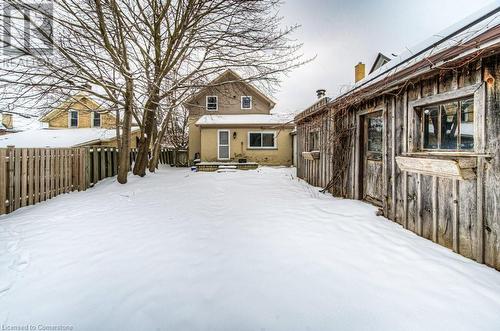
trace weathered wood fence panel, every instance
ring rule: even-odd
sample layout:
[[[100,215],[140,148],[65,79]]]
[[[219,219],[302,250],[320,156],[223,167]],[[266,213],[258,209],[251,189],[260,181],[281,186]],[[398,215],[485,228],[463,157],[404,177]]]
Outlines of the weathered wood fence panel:
[[[118,171],[118,148],[101,146],[74,148],[17,148],[11,146],[7,148],[0,148],[0,215],[12,212],[20,208],[48,200],[58,195],[76,191],[84,191],[106,178],[116,176]],[[161,150],[159,163],[174,166],[185,166],[187,162],[187,151],[177,151],[165,148]],[[130,166],[134,162],[137,155],[137,150],[133,148],[130,152]]]

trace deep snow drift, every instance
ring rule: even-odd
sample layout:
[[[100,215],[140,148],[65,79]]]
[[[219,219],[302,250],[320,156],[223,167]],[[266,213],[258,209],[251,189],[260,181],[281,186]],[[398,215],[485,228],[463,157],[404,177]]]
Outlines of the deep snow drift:
[[[191,173],[186,169],[164,169],[143,179],[132,178],[125,187],[110,179],[85,192],[67,194],[0,218],[0,325],[70,325],[75,330],[436,330],[500,330],[500,272],[466,259],[426,240],[375,214],[375,208],[358,201],[335,199],[296,179],[291,169],[262,168],[255,171],[227,173]]]

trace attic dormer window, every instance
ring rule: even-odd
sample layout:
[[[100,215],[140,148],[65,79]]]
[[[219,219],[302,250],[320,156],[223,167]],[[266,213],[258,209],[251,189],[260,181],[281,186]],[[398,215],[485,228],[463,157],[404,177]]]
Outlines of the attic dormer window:
[[[218,109],[218,97],[216,96],[207,96],[206,99],[206,110],[209,111],[217,111]]]
[[[70,128],[77,128],[78,126],[78,111],[70,111],[69,114],[69,124]]]
[[[250,96],[242,96],[241,99],[241,109],[251,109],[252,107],[252,97]]]

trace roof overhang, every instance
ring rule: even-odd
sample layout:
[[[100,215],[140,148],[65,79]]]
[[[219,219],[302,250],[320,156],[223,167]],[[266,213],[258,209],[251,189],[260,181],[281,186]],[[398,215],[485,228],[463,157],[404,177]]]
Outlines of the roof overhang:
[[[394,71],[383,78],[373,83],[356,87],[327,103],[316,107],[312,106],[300,113],[295,118],[295,122],[298,123],[309,117],[313,116],[333,107],[343,104],[344,106],[358,103],[377,94],[388,93],[395,89],[402,88],[409,81],[430,74],[434,74],[443,68],[449,68],[474,59],[480,56],[488,56],[500,52],[500,25],[497,25],[465,43],[448,48],[440,52],[424,58],[413,64],[399,71]]]
[[[225,123],[223,124],[197,124],[195,125],[201,128],[294,128],[294,124],[292,123],[285,123],[281,124],[279,123],[275,123],[255,124],[257,123],[247,124],[242,123],[236,124]]]

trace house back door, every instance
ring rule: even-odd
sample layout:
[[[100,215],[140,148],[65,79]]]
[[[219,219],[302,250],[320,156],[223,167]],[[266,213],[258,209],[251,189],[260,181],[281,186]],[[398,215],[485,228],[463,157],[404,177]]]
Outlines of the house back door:
[[[362,159],[360,182],[360,186],[362,186],[362,199],[379,206],[382,206],[383,202],[383,178],[382,173],[383,169],[382,146],[383,122],[382,111],[362,116],[361,130],[362,134],[362,148],[360,161]]]
[[[218,144],[217,149],[218,147],[217,153],[219,161],[220,160],[228,160],[230,157],[230,144],[229,139],[230,131],[228,130],[218,130]]]

